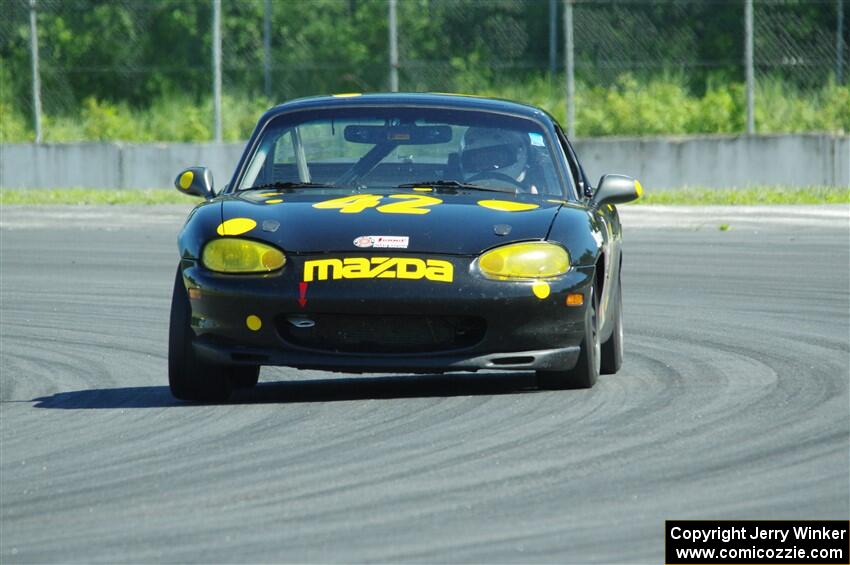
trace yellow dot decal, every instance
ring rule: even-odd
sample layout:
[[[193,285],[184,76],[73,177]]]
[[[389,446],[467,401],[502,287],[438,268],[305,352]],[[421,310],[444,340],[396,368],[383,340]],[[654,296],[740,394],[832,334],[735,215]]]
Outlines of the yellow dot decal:
[[[222,236],[235,236],[240,235],[252,230],[258,224],[254,220],[247,218],[234,218],[225,221],[217,227],[217,233]]]
[[[262,326],[262,321],[258,316],[254,315],[249,315],[246,319],[246,324],[249,329],[253,331],[258,331]]]
[[[548,283],[539,281],[532,284],[532,290],[535,296],[541,300],[547,298],[550,294],[550,288]]]
[[[539,205],[513,201],[495,200],[483,200],[478,201],[478,205],[487,208],[500,211],[513,212],[533,210],[539,207]]]
[[[179,185],[183,190],[187,190],[191,185],[193,181],[194,177],[194,173],[191,171],[185,171],[180,177],[179,181]]]
[[[274,204],[281,203],[284,201],[281,199],[272,199],[264,201],[267,204]]]
[[[337,93],[339,94],[334,94],[332,95],[333,97],[344,98],[361,96],[361,94],[359,93]]]
[[[433,190],[432,188],[428,187],[414,187],[413,190],[419,192],[432,192]]]
[[[638,197],[639,199],[643,194],[643,189],[641,183],[637,180],[635,180],[635,190]]]
[[[278,196],[282,194],[281,192],[264,192],[259,194],[258,195],[258,196],[263,197]]]

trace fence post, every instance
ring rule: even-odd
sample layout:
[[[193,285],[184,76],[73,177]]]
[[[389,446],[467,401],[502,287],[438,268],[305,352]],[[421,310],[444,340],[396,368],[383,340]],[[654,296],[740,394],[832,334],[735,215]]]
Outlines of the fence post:
[[[390,90],[397,93],[399,89],[398,76],[398,52],[397,29],[397,0],[389,0],[388,3],[389,63],[389,76]]]
[[[217,143],[222,141],[221,104],[221,0],[213,0],[213,38],[212,42],[213,58],[213,87],[214,109],[214,139]]]
[[[38,144],[42,142],[41,105],[41,90],[39,64],[38,37],[37,32],[36,9],[36,0],[30,0],[30,28],[31,50],[32,77],[33,115],[34,119],[35,141]]]
[[[844,50],[843,27],[844,12],[843,9],[843,0],[836,0],[837,6],[836,44],[836,81],[838,85],[843,84],[843,62]]]
[[[566,110],[567,134],[569,138],[575,137],[575,105],[574,48],[573,25],[573,8],[574,0],[564,0],[565,5],[564,22],[565,48],[566,70]]]
[[[266,98],[271,99],[271,0],[265,0],[264,5],[263,47],[264,75],[264,90]]]
[[[746,131],[749,136],[755,134],[754,111],[754,64],[753,59],[754,55],[753,44],[753,0],[745,0],[745,61],[746,83]]]
[[[549,0],[549,59],[550,77],[554,77],[557,72],[556,50],[557,34],[557,0]]]

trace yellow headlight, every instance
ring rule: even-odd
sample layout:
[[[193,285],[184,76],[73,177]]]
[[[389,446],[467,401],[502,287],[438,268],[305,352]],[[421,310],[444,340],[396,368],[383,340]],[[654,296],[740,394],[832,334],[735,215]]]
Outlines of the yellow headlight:
[[[250,240],[234,238],[222,238],[210,241],[204,248],[202,254],[202,262],[206,268],[214,271],[226,273],[254,273],[275,271],[283,267],[286,261],[284,253],[273,246]]]
[[[493,249],[483,254],[479,259],[479,267],[481,271],[487,278],[496,279],[527,279],[548,278],[561,275],[567,272],[570,266],[568,252],[562,247],[548,242],[528,242],[507,245]]]

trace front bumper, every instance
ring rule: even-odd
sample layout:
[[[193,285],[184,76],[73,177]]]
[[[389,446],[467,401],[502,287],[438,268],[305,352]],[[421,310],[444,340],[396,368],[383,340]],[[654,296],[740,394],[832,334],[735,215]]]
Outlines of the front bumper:
[[[476,355],[468,354],[410,355],[382,356],[341,353],[330,354],[272,348],[263,348],[240,346],[230,346],[197,339],[193,345],[196,353],[204,360],[218,364],[233,365],[275,365],[296,367],[300,369],[313,369],[352,373],[371,373],[394,372],[427,373],[455,371],[474,371],[485,369],[510,370],[561,370],[572,367],[576,364],[579,354],[579,346],[566,347],[544,350]]]
[[[473,257],[430,256],[453,263],[452,282],[439,282],[427,279],[373,278],[316,280],[303,285],[304,262],[312,256],[290,256],[282,272],[266,275],[227,275],[212,273],[193,261],[183,261],[184,282],[191,290],[192,326],[196,335],[194,349],[202,358],[215,363],[237,365],[275,365],[350,372],[432,372],[489,369],[518,370],[563,370],[575,366],[584,334],[585,307],[566,307],[566,294],[580,292],[586,296],[594,275],[593,267],[574,267],[562,277],[547,281],[548,294],[533,291],[531,282],[492,281],[484,278],[473,268]],[[480,334],[454,346],[438,346],[430,351],[414,348],[408,351],[396,342],[385,350],[378,344],[365,351],[349,346],[338,348],[334,344],[295,342],[286,323],[293,318],[312,321],[311,317],[321,320],[349,317],[376,321],[392,332],[392,319],[412,318],[481,320]],[[253,330],[247,323],[248,316],[253,317]]]

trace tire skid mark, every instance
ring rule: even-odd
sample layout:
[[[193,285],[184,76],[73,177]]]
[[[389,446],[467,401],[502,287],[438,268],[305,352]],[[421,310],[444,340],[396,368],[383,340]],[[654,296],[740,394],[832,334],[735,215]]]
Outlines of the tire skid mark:
[[[528,389],[529,377],[504,375],[329,378],[326,373],[264,368],[261,386],[222,406],[187,405],[171,400],[164,382],[168,295],[149,292],[173,276],[173,256],[163,252],[121,274],[136,282],[121,290],[106,283],[111,245],[102,245],[103,260],[73,264],[68,280],[82,281],[88,269],[100,270],[101,283],[93,293],[74,295],[69,306],[48,300],[51,285],[15,261],[15,279],[33,290],[1,294],[3,398],[32,400],[29,391],[52,390],[36,402],[3,402],[2,409],[0,479],[1,560],[18,561],[280,561],[280,547],[296,561],[657,561],[662,553],[656,525],[666,517],[733,516],[847,516],[847,373],[846,276],[840,270],[818,280],[793,272],[775,280],[752,276],[784,256],[814,267],[848,245],[815,232],[799,240],[824,243],[807,258],[796,248],[760,257],[770,240],[748,245],[739,233],[725,239],[741,246],[732,248],[715,233],[665,233],[648,229],[628,234],[626,274],[626,362],[620,375],[602,376],[593,391],[538,392]],[[34,239],[3,232],[25,254]],[[700,262],[687,252],[697,241],[706,241]],[[166,233],[152,240],[167,250],[174,244]],[[102,232],[80,234],[85,241],[97,241]],[[662,257],[672,257],[670,268],[658,268]]]

